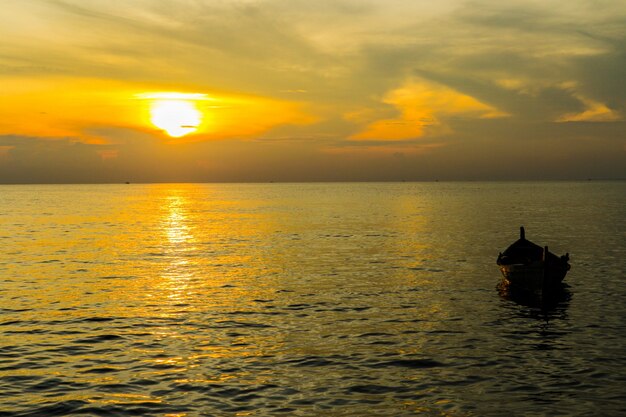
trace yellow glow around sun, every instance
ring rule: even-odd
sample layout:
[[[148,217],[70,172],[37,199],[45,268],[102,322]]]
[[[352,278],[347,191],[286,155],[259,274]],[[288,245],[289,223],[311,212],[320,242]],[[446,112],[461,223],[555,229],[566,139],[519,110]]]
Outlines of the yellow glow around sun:
[[[83,143],[102,144],[116,144],[122,131],[155,135],[172,143],[184,143],[235,138],[256,138],[277,127],[287,125],[307,125],[317,121],[304,103],[284,100],[268,97],[229,93],[194,93],[163,90],[164,86],[155,84],[135,84],[117,81],[82,78],[75,79],[66,77],[36,78],[14,76],[0,87],[0,135],[14,135],[54,139],[59,138],[70,138]],[[7,151],[0,146],[0,166]],[[115,158],[115,151],[105,155],[110,159]]]
[[[197,131],[203,120],[203,115],[196,105],[196,101],[201,100],[206,100],[207,96],[203,94],[175,93],[148,93],[139,95],[140,98],[150,100],[150,122],[155,126],[161,129],[169,136],[178,138]]]

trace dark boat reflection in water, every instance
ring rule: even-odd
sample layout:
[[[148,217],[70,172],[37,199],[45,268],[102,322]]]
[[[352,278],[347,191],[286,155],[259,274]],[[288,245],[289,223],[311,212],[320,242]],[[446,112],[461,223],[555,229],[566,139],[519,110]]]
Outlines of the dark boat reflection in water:
[[[540,294],[510,285],[503,279],[496,287],[501,298],[531,309],[530,315],[536,318],[546,319],[558,317],[565,312],[569,305],[572,295],[567,284],[561,283],[551,288],[549,292]]]
[[[567,272],[570,268],[569,262],[569,253],[559,257],[549,251],[547,246],[542,247],[530,241],[525,238],[525,229],[520,227],[520,238],[498,256],[497,261],[503,276],[502,285],[515,293],[524,293],[528,296],[535,296],[541,299],[548,298],[554,298],[562,289],[562,282]]]

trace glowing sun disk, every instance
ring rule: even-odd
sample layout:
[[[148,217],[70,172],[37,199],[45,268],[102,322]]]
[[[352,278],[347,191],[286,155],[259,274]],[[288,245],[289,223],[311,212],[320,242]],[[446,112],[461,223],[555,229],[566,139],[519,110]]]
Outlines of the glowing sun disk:
[[[193,102],[184,100],[156,100],[151,104],[150,115],[151,122],[157,127],[163,130],[171,137],[180,137],[196,131],[202,120],[202,115]]]
[[[136,97],[140,99],[149,101],[149,121],[156,127],[162,130],[168,135],[172,137],[180,137],[197,131],[202,122],[203,116],[202,112],[197,107],[196,102],[200,100],[211,100],[206,94],[194,93],[164,92],[149,93],[137,94]]]

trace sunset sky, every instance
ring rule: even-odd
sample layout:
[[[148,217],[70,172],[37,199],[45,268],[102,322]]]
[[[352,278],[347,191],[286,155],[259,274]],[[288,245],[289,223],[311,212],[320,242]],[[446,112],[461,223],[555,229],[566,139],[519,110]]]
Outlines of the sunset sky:
[[[545,0],[539,1],[457,0],[0,0],[0,183],[49,182],[103,182],[433,180],[626,178],[626,8],[622,0]]]

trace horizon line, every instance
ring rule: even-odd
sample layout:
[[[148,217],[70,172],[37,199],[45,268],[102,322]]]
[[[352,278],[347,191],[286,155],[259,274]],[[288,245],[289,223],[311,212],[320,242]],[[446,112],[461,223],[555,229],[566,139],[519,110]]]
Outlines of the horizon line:
[[[139,181],[135,182],[131,181],[105,182],[0,182],[0,185],[5,185],[9,186],[14,185],[143,185],[166,184],[307,184],[360,183],[454,183],[465,182],[469,183],[488,182],[500,182],[504,183],[525,182],[590,182],[615,182],[626,181],[626,178],[579,178],[577,179],[452,179],[404,180],[265,180],[253,181],[249,180],[245,181]]]

